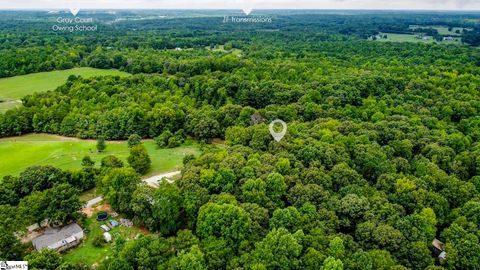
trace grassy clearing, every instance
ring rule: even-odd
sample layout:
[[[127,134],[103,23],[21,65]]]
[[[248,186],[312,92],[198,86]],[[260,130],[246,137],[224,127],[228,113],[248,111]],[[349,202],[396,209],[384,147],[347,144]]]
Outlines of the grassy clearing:
[[[22,105],[21,101],[19,100],[1,100],[0,98],[0,113],[3,113],[10,109],[17,108],[21,107]]]
[[[234,48],[230,49],[231,50],[226,50],[224,45],[216,45],[216,46],[212,48],[213,47],[207,46],[206,49],[209,50],[216,52],[230,53],[237,56],[241,56],[242,52],[242,50]]]
[[[425,28],[432,28],[437,30],[440,35],[445,36],[461,36],[464,29],[465,28],[457,27],[453,27],[450,32],[449,27],[445,26],[424,26],[412,25],[408,28],[412,29]],[[457,34],[457,30],[461,32]]]
[[[425,43],[429,43],[450,44],[461,44],[461,38],[459,37],[454,37],[453,36],[454,40],[447,40],[439,42],[435,41],[433,37],[429,36],[425,36],[425,39],[418,36],[419,35],[407,34],[401,34],[385,33],[381,33],[380,36],[382,37],[381,39],[377,39],[377,41],[384,42],[406,42]],[[387,38],[382,38],[385,36],[386,34]]]
[[[74,69],[47,72],[43,72],[0,79],[0,113],[15,107],[21,106],[21,98],[29,94],[36,92],[42,92],[56,89],[59,86],[65,83],[67,79],[70,75],[79,75],[86,78],[88,77],[114,75],[123,76],[127,76],[130,74],[116,70],[106,70],[91,68],[72,68]]]
[[[127,241],[133,239],[140,234],[146,234],[146,232],[135,226],[130,228],[121,226],[114,228],[109,232],[112,236],[113,240],[101,247],[95,247],[93,244],[95,238],[99,235],[103,235],[104,231],[99,226],[108,222],[106,221],[100,222],[95,219],[96,214],[89,218],[88,218],[83,222],[82,227],[86,229],[86,237],[81,245],[67,252],[64,256],[64,260],[71,262],[82,262],[88,265],[92,265],[100,262],[108,256],[112,256],[115,238],[116,239],[121,236]],[[118,221],[121,216],[114,219]]]
[[[376,40],[380,41],[385,42],[408,42],[427,43],[431,43],[435,42],[432,37],[428,37],[428,39],[425,39],[419,38],[415,35],[409,34],[400,34],[386,33],[382,33],[379,35],[383,38]],[[386,39],[382,37],[385,35],[388,37]]]
[[[473,23],[480,23],[480,19],[476,19],[472,18],[473,19],[464,19],[464,22]]]
[[[107,155],[115,155],[126,163],[126,160],[129,154],[129,150],[126,142],[107,142],[107,148],[105,152],[99,154],[96,150],[96,142],[92,140],[81,140],[73,138],[67,138],[53,135],[39,134],[32,134],[23,136],[6,138],[0,139],[0,179],[7,175],[17,175],[27,167],[37,165],[51,165],[63,169],[75,169],[81,167],[81,161],[84,156],[89,156],[99,164],[100,160]],[[152,161],[152,167],[147,176],[178,169],[182,166],[183,157],[188,154],[192,154],[196,155],[200,154],[199,146],[192,141],[188,141],[183,145],[179,147],[171,149],[159,149],[151,139],[144,142]]]
[[[82,193],[81,192],[80,199],[83,201],[88,201],[100,196],[101,196],[101,193],[97,187],[95,187],[91,189]]]
[[[455,27],[450,31],[449,32],[449,28],[444,26],[440,26],[436,27],[432,27],[437,30],[440,35],[448,36],[446,35],[455,36],[461,36],[461,34],[463,30],[463,28]],[[457,30],[461,32],[459,33],[455,32],[458,31]]]
[[[453,37],[452,36],[453,40],[444,40],[440,43],[443,44],[455,44],[459,45],[463,43],[461,37]]]

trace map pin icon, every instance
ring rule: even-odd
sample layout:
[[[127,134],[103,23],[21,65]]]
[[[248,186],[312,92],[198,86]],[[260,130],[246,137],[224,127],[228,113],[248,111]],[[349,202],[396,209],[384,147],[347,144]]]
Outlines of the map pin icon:
[[[76,16],[79,12],[80,10],[81,9],[72,7],[68,9],[70,10],[70,11],[73,16]]]
[[[79,14],[80,9],[79,5],[78,0],[70,0],[69,3],[69,9],[70,13],[74,16],[77,16],[78,12]]]
[[[248,7],[242,9],[245,15],[248,15],[246,16],[250,15],[250,13],[254,10],[252,8]]]
[[[283,139],[287,131],[287,124],[283,121],[279,119],[275,119],[277,120],[272,121],[269,126],[269,130],[273,138],[278,142]],[[282,129],[280,132],[276,132],[274,128],[275,124],[280,124],[282,125]]]

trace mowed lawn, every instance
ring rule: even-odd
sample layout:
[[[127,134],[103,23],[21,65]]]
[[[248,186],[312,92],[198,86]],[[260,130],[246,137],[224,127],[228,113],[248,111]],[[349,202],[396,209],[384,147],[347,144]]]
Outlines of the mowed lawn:
[[[435,42],[431,36],[428,40],[425,40],[417,38],[416,39],[416,35],[408,34],[402,34],[384,33],[379,34],[382,36],[387,35],[387,39],[378,39],[378,41],[389,42],[409,42],[428,43],[433,43]]]
[[[450,31],[448,26],[422,26],[412,25],[408,28],[412,29],[423,28],[432,28],[437,30],[440,35],[446,36],[450,35],[451,36],[461,36],[464,29],[464,28],[461,27],[453,27]],[[469,28],[465,28],[466,29],[470,31],[471,30],[473,29]],[[455,32],[458,30],[460,33]]]
[[[433,37],[429,36],[428,35],[428,39],[425,40],[421,38],[417,38],[417,35],[411,34],[402,34],[384,33],[379,34],[382,36],[387,35],[387,39],[381,38],[382,39],[377,39],[377,41],[384,42],[405,42],[424,43],[428,43],[449,44],[461,44],[461,38],[457,37],[453,37],[454,39],[455,40],[447,41],[439,41],[441,42],[436,41]]]
[[[106,70],[91,68],[72,68],[74,69],[47,72],[43,72],[0,79],[0,106],[0,113],[1,113],[11,108],[21,106],[21,98],[35,92],[42,92],[56,89],[59,86],[65,83],[70,75],[78,75],[86,78],[96,76],[105,76],[109,75],[116,76],[129,76],[130,74],[116,70]]]
[[[105,152],[99,154],[96,150],[96,142],[92,140],[81,140],[73,138],[67,138],[54,135],[40,134],[32,134],[23,136],[13,137],[0,139],[0,179],[7,175],[17,175],[29,166],[40,165],[51,165],[63,169],[72,169],[81,168],[81,161],[84,156],[89,156],[95,161],[98,167],[101,159],[108,155],[115,155],[127,164],[126,160],[129,154],[129,150],[126,142],[107,142],[107,148]],[[143,141],[149,153],[152,163],[152,167],[147,176],[178,169],[182,166],[183,157],[189,154],[199,155],[200,151],[199,146],[192,141],[188,141],[182,146],[171,149],[159,149],[152,140]]]

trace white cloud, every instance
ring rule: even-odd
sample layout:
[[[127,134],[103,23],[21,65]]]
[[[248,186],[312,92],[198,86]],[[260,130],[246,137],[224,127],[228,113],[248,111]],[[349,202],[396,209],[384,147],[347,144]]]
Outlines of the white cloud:
[[[169,9],[173,8],[184,9],[240,9],[246,7],[250,7],[258,9],[417,9],[440,10],[451,10],[455,9],[468,10],[480,10],[480,0],[168,0],[66,0],[0,0],[0,9],[48,9],[57,8],[62,9],[72,6],[77,6],[81,8],[102,9]]]

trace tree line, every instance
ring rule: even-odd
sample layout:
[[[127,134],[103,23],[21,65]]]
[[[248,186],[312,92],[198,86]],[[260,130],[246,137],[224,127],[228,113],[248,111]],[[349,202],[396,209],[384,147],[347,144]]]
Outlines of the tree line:
[[[43,218],[47,214],[59,219],[75,219],[75,208],[56,214],[57,201],[43,200],[62,192],[71,199],[79,191],[96,185],[113,208],[131,218],[137,225],[146,227],[153,234],[130,241],[115,241],[113,259],[102,262],[97,269],[463,269],[476,269],[480,263],[479,221],[480,215],[480,117],[480,52],[467,46],[445,46],[437,44],[381,43],[363,41],[351,35],[362,35],[349,18],[342,27],[343,34],[320,31],[310,15],[281,31],[247,30],[232,34],[227,47],[239,49],[239,53],[203,48],[216,40],[203,24],[195,31],[180,30],[168,38],[198,44],[189,50],[158,50],[164,45],[148,33],[143,36],[103,37],[104,45],[87,48],[78,62],[103,68],[113,67],[140,74],[125,78],[115,77],[84,78],[71,76],[65,84],[50,92],[32,94],[23,99],[23,107],[0,114],[0,137],[42,132],[103,140],[131,138],[133,160],[127,166],[114,157],[105,158],[98,169],[85,159],[84,168],[76,173],[66,173],[53,168],[32,168],[18,176],[4,178],[1,188],[3,213],[13,213],[18,205],[32,218]],[[157,190],[143,185],[139,177],[148,167],[148,160],[138,138],[154,138],[160,147],[174,147],[188,136],[207,142],[219,138],[225,141],[226,147],[210,149],[198,157],[185,156],[181,179],[173,183],[161,183]],[[53,252],[33,253],[26,255],[34,269],[89,268],[63,262],[61,256]],[[268,123],[278,118],[288,122],[288,135],[279,143],[275,143],[268,130]],[[433,253],[431,243],[436,238],[444,242],[448,260],[440,262]],[[12,231],[2,234],[12,248],[1,250],[17,250]],[[7,74],[16,74],[29,63],[10,65]],[[164,27],[154,20],[143,25],[151,30]],[[338,25],[338,16],[327,16],[327,25]],[[377,30],[365,20],[357,24],[369,31]],[[18,49],[22,53],[8,57],[21,59],[31,47]],[[108,48],[112,44],[127,44],[126,49]],[[49,50],[40,46],[38,50],[50,58]],[[141,22],[118,27],[138,27]],[[228,34],[222,33],[217,36],[222,40]]]

